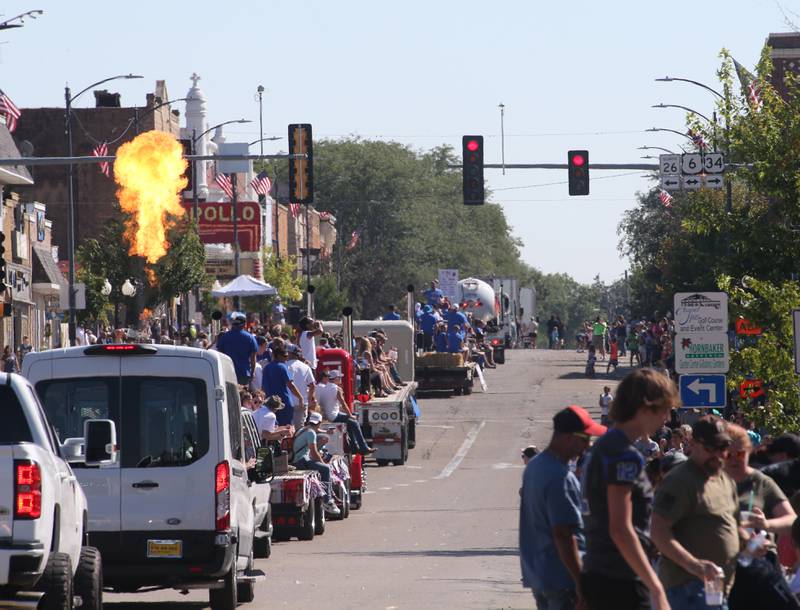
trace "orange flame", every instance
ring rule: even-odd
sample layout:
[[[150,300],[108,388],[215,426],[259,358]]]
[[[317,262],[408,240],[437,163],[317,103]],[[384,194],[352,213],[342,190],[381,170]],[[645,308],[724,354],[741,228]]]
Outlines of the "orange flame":
[[[130,220],[126,220],[125,238],[130,242],[130,254],[144,257],[149,263],[156,263],[167,251],[166,231],[175,223],[175,218],[186,214],[181,204],[180,193],[187,187],[187,180],[183,177],[188,163],[183,157],[183,148],[172,135],[159,131],[150,131],[139,135],[132,141],[124,144],[118,149],[114,169],[115,179],[120,187],[117,193],[122,209],[131,215]]]
[[[144,308],[140,315],[139,314],[139,319],[142,321],[146,321],[152,317],[153,313],[149,308]]]
[[[147,280],[150,287],[155,287],[157,284],[157,278],[154,270],[146,266],[144,269]]]

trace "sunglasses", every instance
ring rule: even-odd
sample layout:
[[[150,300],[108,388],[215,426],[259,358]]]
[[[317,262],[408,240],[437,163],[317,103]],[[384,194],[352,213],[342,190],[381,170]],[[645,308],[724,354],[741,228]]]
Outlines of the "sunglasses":
[[[717,445],[705,444],[707,443],[701,443],[704,448],[708,451],[713,453],[714,452],[729,452],[732,444],[728,442],[724,442]]]
[[[589,441],[592,437],[588,434],[580,432],[574,432],[573,435],[585,441]]]

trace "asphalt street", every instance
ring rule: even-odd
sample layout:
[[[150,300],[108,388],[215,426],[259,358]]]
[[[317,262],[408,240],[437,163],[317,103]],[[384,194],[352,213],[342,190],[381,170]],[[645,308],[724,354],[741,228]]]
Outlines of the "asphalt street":
[[[305,543],[294,540],[274,544],[272,558],[255,562],[268,576],[257,585],[255,601],[240,608],[293,608],[410,610],[437,609],[534,609],[531,592],[521,587],[517,543],[519,491],[522,468],[519,449],[532,443],[544,448],[550,435],[552,414],[571,403],[585,406],[599,420],[598,399],[604,385],[616,383],[625,369],[607,378],[603,361],[598,363],[596,380],[583,377],[585,355],[573,351],[515,350],[510,352],[506,364],[487,372],[488,392],[458,397],[425,396],[421,400],[422,419],[418,425],[417,444],[404,467],[368,465],[368,490],[362,510],[352,512],[348,521],[329,522],[325,534]],[[198,609],[207,607],[207,591],[195,591],[186,596],[172,590],[130,595],[106,594],[106,606],[114,610]]]

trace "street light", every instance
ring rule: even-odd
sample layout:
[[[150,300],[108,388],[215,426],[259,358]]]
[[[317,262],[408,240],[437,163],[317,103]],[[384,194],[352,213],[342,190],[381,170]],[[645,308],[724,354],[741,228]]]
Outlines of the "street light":
[[[70,86],[65,86],[65,119],[69,162],[68,167],[68,241],[69,275],[69,315],[68,330],[70,345],[74,345],[76,336],[75,279],[75,232],[74,187],[74,166],[71,161],[73,154],[73,149],[71,119],[71,111],[72,103],[81,95],[90,89],[110,81],[121,79],[135,79],[144,78],[140,75],[129,74],[113,76],[99,81],[85,88],[75,95],[71,95]]]
[[[196,155],[196,142],[210,132],[220,127],[230,124],[241,124],[250,123],[253,121],[243,119],[222,122],[207,129],[198,135],[196,135],[196,129],[192,130],[192,155]],[[199,224],[199,204],[197,186],[197,176],[196,163],[198,162],[193,160],[192,165],[193,200],[193,215],[195,222]]]
[[[650,107],[655,108],[663,109],[668,108],[677,108],[696,115],[700,117],[710,124],[712,127],[716,125],[716,121],[713,121],[703,114],[697,111],[682,105],[671,104],[667,104],[660,103]]]
[[[276,141],[282,139],[282,137],[280,136],[270,136],[272,137],[267,137],[261,138],[249,143],[248,146],[252,146],[258,143],[260,143],[266,141]],[[263,145],[261,148],[261,153],[259,154],[263,155]]]
[[[138,107],[134,107],[134,130],[137,135],[139,134],[139,124],[140,120],[161,107],[171,104],[183,101],[189,101],[195,99],[191,97],[185,97],[183,98],[179,98],[172,100],[168,100],[158,104],[146,110],[143,114],[139,115]]]
[[[137,286],[128,279],[127,278],[118,291],[125,297],[132,297],[136,295],[137,291]],[[105,278],[102,288],[100,290],[101,294],[108,297],[113,293],[113,287],[109,280]],[[114,306],[114,328],[119,327],[119,308],[120,304],[118,299],[115,299]]]
[[[668,132],[677,134],[687,138],[694,144],[695,144],[694,140],[691,136],[686,133],[676,130],[668,128],[662,128],[653,127],[645,130],[645,131],[650,132]]]
[[[639,150],[659,150],[669,154],[678,154],[673,151],[669,149],[667,149],[663,147],[653,146],[648,146],[644,145],[636,148]]]
[[[725,97],[720,93],[714,89],[700,82],[694,80],[682,78],[666,76],[666,77],[653,79],[658,82],[686,82],[703,88],[709,91],[717,96],[721,99],[725,100]]]

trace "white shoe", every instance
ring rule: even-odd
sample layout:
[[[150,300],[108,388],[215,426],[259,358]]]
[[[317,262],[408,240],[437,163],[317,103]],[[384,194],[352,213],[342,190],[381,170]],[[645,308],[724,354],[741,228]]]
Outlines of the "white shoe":
[[[324,511],[328,514],[334,515],[338,515],[342,512],[340,510],[333,501],[329,501],[323,504]]]

